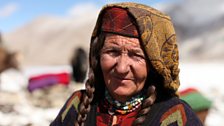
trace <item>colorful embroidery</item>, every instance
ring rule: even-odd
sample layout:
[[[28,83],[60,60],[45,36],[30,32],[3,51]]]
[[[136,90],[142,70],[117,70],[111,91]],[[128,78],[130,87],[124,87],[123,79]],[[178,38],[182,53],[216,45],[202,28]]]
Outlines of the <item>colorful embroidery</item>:
[[[165,113],[163,114],[161,119],[160,120],[160,124],[161,122],[160,126],[167,126],[171,124],[176,122],[178,125],[179,126],[185,126],[186,122],[187,121],[185,112],[184,107],[182,104],[178,104],[180,105],[177,105],[171,108]]]
[[[80,97],[79,99],[80,95],[79,97],[80,94],[81,93],[77,94],[73,95],[73,96],[68,102],[66,106],[66,108],[62,114],[62,123],[64,121],[65,117],[67,114],[69,110],[72,106],[76,109],[74,110],[78,110],[78,106],[80,102]]]

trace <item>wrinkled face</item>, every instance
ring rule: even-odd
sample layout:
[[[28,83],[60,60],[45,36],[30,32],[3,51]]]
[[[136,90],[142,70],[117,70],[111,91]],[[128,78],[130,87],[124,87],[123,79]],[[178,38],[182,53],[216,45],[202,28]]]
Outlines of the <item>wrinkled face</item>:
[[[125,37],[123,36],[112,34],[108,34],[105,39],[104,45],[101,51],[100,60],[101,68],[103,73],[105,84],[109,92],[112,96],[114,98],[119,101],[123,102],[127,100],[135,94],[141,91],[144,86],[147,76],[147,66],[145,56],[143,51],[141,48],[139,40],[136,38]]]

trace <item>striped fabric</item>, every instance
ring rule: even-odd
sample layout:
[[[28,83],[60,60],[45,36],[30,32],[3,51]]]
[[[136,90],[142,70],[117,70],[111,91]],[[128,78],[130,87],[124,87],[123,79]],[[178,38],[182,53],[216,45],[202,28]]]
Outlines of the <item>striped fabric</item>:
[[[53,85],[58,84],[68,85],[70,81],[70,75],[68,73],[62,72],[64,73],[48,73],[34,76],[30,77],[28,86],[28,90],[31,92],[37,89],[42,89],[40,88],[48,87]]]

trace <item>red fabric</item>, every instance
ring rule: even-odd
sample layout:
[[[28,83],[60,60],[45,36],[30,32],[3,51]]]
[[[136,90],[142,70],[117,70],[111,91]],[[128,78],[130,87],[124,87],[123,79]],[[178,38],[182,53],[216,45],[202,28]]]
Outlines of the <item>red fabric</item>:
[[[50,73],[38,75],[30,77],[29,81],[31,82],[31,81],[43,79],[51,77],[53,77],[57,78],[58,82],[58,83],[63,84],[68,84],[70,80],[70,75],[68,73],[64,72],[62,73]]]
[[[29,80],[28,89],[30,92],[34,91],[34,90],[50,86],[58,84],[67,85],[69,84],[70,80],[70,75],[67,73],[50,73],[48,74],[43,74],[31,77]]]
[[[134,20],[129,16],[127,11],[125,9],[117,8],[113,7],[115,8],[110,8],[106,10],[103,16],[102,21],[102,31],[106,32],[117,33],[123,35],[125,35],[133,37],[138,37],[138,35],[137,28],[136,28]]]
[[[186,95],[191,93],[198,92],[198,90],[194,88],[188,88],[179,92],[180,96]]]
[[[105,102],[101,102],[101,103],[97,108],[97,118],[96,116],[97,122],[96,120],[97,126],[107,126],[112,124],[112,121],[114,117],[112,115],[108,114],[108,108],[105,108],[104,103]],[[117,118],[116,124],[112,126],[131,126],[134,120],[136,119],[137,113],[140,109],[140,108],[135,111],[131,112],[127,114],[115,114]]]

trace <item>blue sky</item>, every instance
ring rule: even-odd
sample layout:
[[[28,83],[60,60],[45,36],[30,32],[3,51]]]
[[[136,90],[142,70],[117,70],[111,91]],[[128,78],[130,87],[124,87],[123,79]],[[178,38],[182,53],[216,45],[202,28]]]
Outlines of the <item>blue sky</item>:
[[[0,31],[4,33],[5,32],[9,32],[29,22],[38,17],[45,15],[50,15],[62,17],[69,15],[69,11],[73,8],[79,6],[77,5],[83,6],[80,8],[85,9],[85,5],[91,4],[100,9],[104,4],[116,2],[123,2],[128,0],[75,0],[0,0]],[[146,4],[152,6],[159,3],[170,1],[168,0],[129,0],[129,2],[136,2]]]

